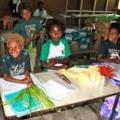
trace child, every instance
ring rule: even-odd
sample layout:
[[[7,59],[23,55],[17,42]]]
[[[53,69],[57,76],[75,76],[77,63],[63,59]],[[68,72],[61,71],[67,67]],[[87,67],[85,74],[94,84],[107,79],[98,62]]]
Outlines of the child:
[[[13,24],[12,17],[8,15],[4,15],[6,16],[3,16],[3,26],[4,30],[11,30],[13,26]]]
[[[31,65],[32,69],[33,72],[36,58],[36,49],[38,40],[41,34],[42,25],[41,25],[39,20],[31,17],[31,13],[32,15],[30,7],[27,4],[23,3],[25,4],[21,4],[20,9],[20,14],[22,19],[17,23],[13,30],[14,32],[18,33],[24,37],[25,39],[25,48],[29,50],[30,58]]]
[[[120,35],[120,31],[119,24],[117,23],[112,23],[109,29],[108,34],[108,40],[104,40],[102,41],[98,57],[97,58],[98,61],[103,62],[111,62],[119,64],[120,62],[120,43],[119,39]]]
[[[30,66],[29,55],[27,51],[27,50],[22,49],[24,48],[24,38],[18,34],[15,33],[11,33],[8,38],[7,40],[7,44],[8,52],[3,58],[2,61],[2,65],[1,69],[2,67],[3,78],[8,81],[24,84],[28,83],[29,85],[33,83],[32,82],[29,71],[30,71]],[[23,79],[19,80],[14,77],[14,76],[18,75],[22,75],[20,74],[25,74],[25,77]]]
[[[43,19],[46,19],[47,17],[47,12],[44,8],[44,4],[43,1],[39,1],[38,4],[38,8],[34,11],[33,16],[40,17]]]
[[[51,69],[59,69],[68,67],[69,63],[69,57],[71,54],[71,52],[69,46],[67,42],[64,38],[62,38],[64,30],[64,26],[62,22],[56,19],[53,19],[47,26],[47,31],[50,37],[50,38],[43,46],[41,52],[40,61],[41,59],[42,65],[43,67]]]
[[[44,9],[44,2],[43,1],[39,1],[37,6],[39,7],[36,9],[35,10],[33,13],[34,18],[35,17],[39,17],[40,18],[40,22],[44,27],[46,25],[47,19],[47,15],[48,17],[46,9]]]

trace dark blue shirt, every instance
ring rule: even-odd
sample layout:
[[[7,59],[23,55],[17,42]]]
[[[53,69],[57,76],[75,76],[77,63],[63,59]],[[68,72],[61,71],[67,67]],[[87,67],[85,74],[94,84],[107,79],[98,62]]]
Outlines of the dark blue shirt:
[[[120,42],[118,42],[115,44],[112,42],[108,40],[103,40],[101,44],[100,51],[99,50],[99,55],[100,55],[105,58],[106,57],[112,57],[114,55],[115,56],[120,55]]]
[[[2,67],[2,72],[3,74],[7,74],[13,76],[19,75],[24,73],[26,71],[30,70],[30,63],[29,54],[27,50],[23,50],[21,53],[20,58],[19,60],[12,57],[9,53],[4,56],[2,60],[2,65],[1,69]]]

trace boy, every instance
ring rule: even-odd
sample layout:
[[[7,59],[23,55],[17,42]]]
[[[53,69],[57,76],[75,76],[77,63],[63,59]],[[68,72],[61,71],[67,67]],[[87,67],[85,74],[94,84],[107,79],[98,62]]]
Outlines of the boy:
[[[43,1],[39,1],[38,4],[38,8],[34,11],[33,16],[40,17],[43,19],[46,19],[47,17],[47,12],[44,8],[44,4]]]
[[[31,18],[31,11],[29,6],[25,4],[21,4],[20,9],[20,14],[22,18],[16,25],[17,26],[15,26],[13,31],[20,34],[21,35],[25,38],[25,48],[29,50],[30,52],[30,59],[32,70],[33,71],[36,58],[36,50],[37,42],[39,42],[35,40],[38,40],[41,34],[40,29],[41,31],[42,26],[39,21],[38,19]]]
[[[44,44],[42,48],[41,53],[40,59],[42,63],[42,66],[49,69],[59,69],[68,67],[69,63],[69,57],[71,54],[71,52],[69,46],[67,42],[64,38],[62,38],[64,30],[64,26],[63,23],[62,23],[58,20],[57,19],[53,19],[47,26],[47,30],[50,37],[50,39]]]
[[[3,57],[2,61],[2,65],[1,69],[3,74],[3,78],[8,81],[13,82],[24,84],[28,83],[29,84],[33,83],[32,82],[29,71],[30,71],[30,66],[29,55],[27,51],[23,49],[24,47],[24,38],[18,34],[14,33],[11,33],[8,38],[7,41],[7,45],[8,53]],[[25,74],[25,77],[23,79],[19,80],[14,77],[14,76],[18,75],[22,75],[20,74]]]
[[[46,25],[47,19],[47,12],[44,8],[44,2],[43,1],[39,1],[38,3],[38,7],[33,13],[34,18],[35,17],[39,17],[40,18],[40,22],[44,27]]]
[[[117,23],[112,23],[109,29],[108,36],[108,40],[106,40],[102,41],[98,57],[97,58],[98,61],[103,62],[111,62],[119,64],[120,62],[120,41],[119,39],[120,35],[120,31],[119,24]]]

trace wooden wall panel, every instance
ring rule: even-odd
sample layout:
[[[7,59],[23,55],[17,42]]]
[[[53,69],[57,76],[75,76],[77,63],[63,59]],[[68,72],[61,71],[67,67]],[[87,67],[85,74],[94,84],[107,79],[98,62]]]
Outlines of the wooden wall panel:
[[[96,10],[100,11],[98,10],[105,10],[106,2],[108,0],[97,0],[96,9]]]
[[[9,0],[0,0],[0,17],[9,12],[10,11],[9,8],[8,4]]]
[[[80,0],[69,0],[68,10],[69,9],[74,9],[75,10],[80,8]]]
[[[65,6],[66,0],[43,0],[45,4],[45,7],[50,15],[56,16],[60,14],[65,12]],[[8,10],[9,12],[9,8],[8,4],[9,0],[0,0],[0,16],[1,16],[7,12]],[[93,7],[94,0],[83,0],[84,2],[83,9],[91,10]],[[69,8],[74,9],[75,9],[79,8],[80,4],[80,0],[69,0],[70,2]],[[97,6],[97,10],[103,10],[105,6],[105,1],[107,0],[98,0]],[[117,4],[118,0],[108,0],[110,1],[108,10],[112,10],[113,8],[117,6]],[[37,1],[40,1],[38,0],[21,0],[24,1],[31,1],[32,5],[31,3],[33,9],[35,9],[36,5],[37,5]]]
[[[94,0],[82,0],[84,1],[83,4],[83,9],[86,10],[84,9],[88,10],[92,10],[93,6]]]
[[[58,16],[58,14],[64,13],[65,9],[65,6],[66,0],[44,0],[45,6],[45,7],[50,15],[57,16]]]
[[[108,6],[108,10],[113,10],[113,8],[117,7],[118,1],[119,0],[108,0],[110,1]]]

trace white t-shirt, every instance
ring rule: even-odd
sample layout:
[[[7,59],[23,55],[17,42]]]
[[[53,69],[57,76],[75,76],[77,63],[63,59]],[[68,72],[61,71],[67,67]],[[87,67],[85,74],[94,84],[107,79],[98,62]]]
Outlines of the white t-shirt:
[[[60,41],[59,45],[50,44],[50,48],[48,56],[48,59],[60,57],[64,57],[65,56],[64,53],[65,48],[64,44]]]
[[[17,4],[18,0],[13,0],[13,4]]]
[[[41,11],[38,9],[36,9],[33,14],[33,16],[40,17],[46,19],[47,17],[47,11],[44,9],[41,10]]]

